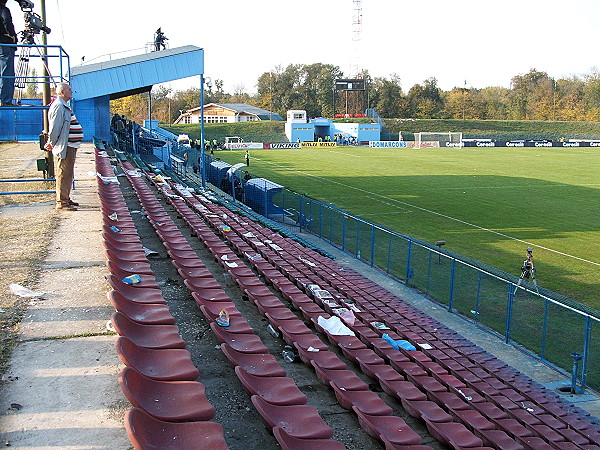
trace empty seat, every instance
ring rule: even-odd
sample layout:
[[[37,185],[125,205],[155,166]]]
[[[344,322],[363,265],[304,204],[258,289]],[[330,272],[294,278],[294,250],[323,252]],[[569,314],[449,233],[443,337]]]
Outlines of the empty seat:
[[[329,383],[333,389],[336,397],[342,407],[351,411],[353,406],[366,414],[377,415],[392,415],[393,411],[391,407],[386,404],[376,393],[369,390],[357,391],[348,391],[340,389],[333,381]]]
[[[213,322],[210,326],[218,340],[222,343],[226,343],[235,350],[244,353],[259,353],[257,354],[269,353],[268,348],[264,345],[259,337],[254,334],[228,333],[225,328],[223,328]]]
[[[392,396],[401,400],[404,399],[418,401],[423,401],[427,399],[426,394],[419,390],[415,385],[408,381],[398,380],[388,380],[379,378],[380,385],[385,392]]]
[[[171,325],[175,323],[175,320],[171,314],[168,307],[163,304],[153,304],[137,303],[130,301],[122,296],[118,291],[109,291],[107,295],[111,303],[116,310],[122,313],[132,320],[139,323],[151,325],[152,324],[162,324]]]
[[[359,423],[364,430],[370,435],[378,439],[382,436],[386,441],[398,446],[420,445],[422,441],[421,437],[410,428],[402,418],[395,416],[382,416],[366,414],[354,406],[353,409],[358,418]]]
[[[204,385],[194,381],[159,381],[148,378],[133,369],[126,366],[119,375],[119,382],[124,394],[133,406],[141,409],[159,420],[180,422],[187,421],[200,421],[211,420],[215,415],[215,410],[206,398]]]
[[[135,322],[122,313],[116,311],[111,317],[111,321],[117,333],[130,339],[137,345],[141,347],[152,348],[185,348],[186,344],[180,336],[178,327],[174,325],[146,325]]]
[[[302,405],[280,406],[271,404],[257,395],[250,397],[253,404],[263,419],[271,429],[275,427],[280,427],[289,435],[296,438],[305,439],[330,439],[333,435],[333,431],[323,420],[313,406],[307,405]]]
[[[126,365],[135,369],[143,375],[152,379],[168,381],[171,380],[186,380],[193,381],[197,379],[200,373],[196,367],[192,364],[190,353],[184,349],[149,349],[137,346],[132,341],[125,337],[118,337],[115,343],[116,350],[122,362]]]
[[[275,438],[283,450],[342,450],[346,449],[345,445],[338,441],[330,439],[303,439],[294,437],[290,435],[279,426],[273,428],[273,433]]]
[[[307,364],[311,364],[311,361],[316,361],[320,367],[331,369],[347,369],[346,365],[335,353],[328,350],[324,351],[311,351],[295,343],[294,345],[298,351],[298,353],[303,362]]]
[[[224,439],[223,427],[217,423],[204,421],[186,422],[167,422],[156,419],[138,408],[133,408],[125,414],[125,426],[129,439],[137,450],[186,450],[199,449],[224,450],[229,448]]]
[[[427,427],[430,432],[438,441],[446,443],[453,448],[483,447],[483,441],[471,432],[462,424],[454,422],[433,422],[426,419],[425,420]]]
[[[268,402],[275,405],[297,405],[306,404],[308,400],[306,396],[298,388],[292,379],[284,376],[270,377],[258,376],[248,373],[241,366],[236,366],[235,369],[236,374],[247,392],[251,395],[258,395]]]
[[[265,376],[270,377],[285,376],[286,374],[284,370],[279,364],[273,355],[267,353],[265,354],[261,354],[243,353],[235,350],[229,345],[225,343],[221,345],[221,349],[233,367],[240,366],[248,373],[258,376]]]
[[[316,361],[311,361],[311,362],[320,381],[329,386],[331,381],[334,383],[340,388],[347,390],[366,390],[369,388],[367,384],[358,377],[353,371],[349,370],[329,369],[320,367]]]

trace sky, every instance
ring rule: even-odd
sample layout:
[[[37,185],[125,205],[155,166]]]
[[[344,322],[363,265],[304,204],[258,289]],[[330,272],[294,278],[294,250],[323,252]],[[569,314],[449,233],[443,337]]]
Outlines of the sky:
[[[431,77],[438,79],[438,86],[445,90],[464,86],[478,88],[493,86],[509,87],[511,78],[534,68],[556,78],[588,74],[600,64],[598,45],[600,33],[600,0],[506,0],[502,1],[460,0],[362,0],[362,14],[359,43],[355,42],[353,21],[358,0],[256,0],[186,1],[45,0],[47,24],[52,30],[47,44],[61,45],[70,57],[71,66],[102,61],[146,52],[157,28],[161,27],[167,38],[169,49],[192,44],[205,50],[205,77],[223,80],[225,92],[231,93],[243,86],[243,92],[255,93],[257,79],[262,73],[292,64],[328,63],[336,65],[351,79],[355,67],[367,69],[372,77],[399,76],[403,92]],[[16,30],[23,30],[22,14],[16,0],[9,0],[7,6],[11,9]],[[165,84],[173,90],[199,86],[199,78],[195,77]],[[41,13],[41,0],[34,0],[35,12]]]

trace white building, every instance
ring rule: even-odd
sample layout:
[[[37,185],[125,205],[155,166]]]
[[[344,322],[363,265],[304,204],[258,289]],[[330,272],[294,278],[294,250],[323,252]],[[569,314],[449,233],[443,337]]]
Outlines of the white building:
[[[283,119],[279,114],[246,104],[236,103],[209,103],[204,106],[204,119],[205,123],[226,123],[265,120],[273,120],[282,121]],[[184,112],[178,117],[174,124],[179,124],[200,123],[201,108],[197,107]]]

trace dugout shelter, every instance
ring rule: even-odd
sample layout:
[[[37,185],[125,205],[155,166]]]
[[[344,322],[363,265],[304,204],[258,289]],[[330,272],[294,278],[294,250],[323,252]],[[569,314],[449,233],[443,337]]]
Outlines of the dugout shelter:
[[[313,142],[321,139],[325,141],[328,137],[333,142],[336,135],[341,135],[354,138],[353,140],[358,143],[363,143],[371,141],[379,141],[381,136],[381,125],[377,123],[347,123],[335,122],[328,118],[320,117],[308,119],[305,110],[289,110],[287,113],[287,120],[285,126],[286,135],[290,142]]]

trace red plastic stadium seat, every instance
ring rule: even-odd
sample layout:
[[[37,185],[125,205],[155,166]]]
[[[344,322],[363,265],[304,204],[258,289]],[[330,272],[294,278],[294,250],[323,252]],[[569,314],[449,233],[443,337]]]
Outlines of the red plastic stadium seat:
[[[226,343],[235,350],[244,353],[252,353],[265,354],[270,352],[257,335],[253,334],[233,333],[226,332],[226,328],[223,328],[213,322],[210,326],[218,340],[222,343]]]
[[[333,352],[327,350],[325,351],[310,351],[300,345],[294,344],[302,361],[307,364],[311,364],[311,361],[316,361],[320,367],[331,369],[347,369],[346,364]]]
[[[113,289],[121,294],[123,297],[132,302],[139,303],[145,303],[166,304],[166,301],[162,295],[160,289],[152,288],[141,288],[126,284],[117,279],[114,275],[108,275],[107,280]]]
[[[211,420],[215,415],[215,410],[206,398],[204,385],[194,381],[161,381],[153,380],[142,375],[132,368],[126,367],[120,372],[119,381],[124,394],[133,406],[141,409],[157,419],[171,422],[196,421]]]
[[[227,344],[221,344],[221,349],[233,367],[241,366],[247,373],[257,376],[274,377],[281,377],[286,375],[285,371],[279,364],[273,355],[269,354],[261,354],[243,353],[235,350]]]
[[[112,274],[116,271],[114,269],[131,274],[138,274],[153,275],[152,269],[149,263],[145,262],[139,262],[125,261],[117,259],[109,260],[105,263]]]
[[[369,389],[368,385],[359,378],[356,373],[350,370],[328,369],[320,367],[316,361],[311,361],[317,376],[321,382],[329,386],[331,381],[337,385],[337,386],[346,390],[367,390]]]
[[[426,424],[429,431],[438,441],[447,443],[449,445],[453,448],[462,448],[479,447],[483,446],[483,441],[471,432],[462,424],[454,422],[433,422],[425,419]]]
[[[255,395],[250,398],[253,404],[263,419],[271,429],[275,427],[280,427],[289,435],[296,438],[305,439],[330,439],[333,435],[333,431],[323,420],[313,406],[307,405],[302,405],[280,406],[271,404],[267,402],[259,396]]]
[[[333,381],[329,383],[333,389],[336,397],[342,407],[351,411],[353,406],[366,414],[377,415],[392,415],[393,411],[391,407],[386,404],[376,393],[369,390],[361,391],[347,391],[340,389]]]
[[[254,375],[247,372],[238,365],[235,369],[236,374],[247,392],[251,395],[258,395],[268,402],[275,405],[299,405],[306,404],[308,400],[306,396],[298,388],[292,379],[285,377],[263,377]]]
[[[148,304],[132,302],[125,298],[116,291],[110,291],[107,295],[112,304],[116,310],[122,313],[132,320],[139,323],[151,325],[158,324],[172,325],[175,324],[175,320],[171,314],[168,307],[163,304]]]
[[[125,414],[125,426],[128,436],[136,450],[189,450],[198,449],[225,450],[229,448],[225,442],[222,426],[216,423],[204,421],[174,423],[157,420],[140,409],[133,408]]]
[[[118,337],[115,343],[115,346],[120,359],[126,365],[135,369],[143,375],[150,378],[163,381],[184,380],[193,381],[197,379],[200,373],[196,367],[192,364],[190,353],[184,349],[150,349],[139,347],[126,337]]]
[[[294,437],[285,432],[281,427],[273,427],[273,433],[275,438],[283,450],[342,450],[346,449],[345,445],[338,441],[330,439],[303,439]]]
[[[361,426],[367,433],[373,437],[378,438],[382,435],[389,442],[399,446],[417,445],[421,444],[421,437],[410,428],[402,418],[395,416],[387,416],[369,415],[364,413],[357,408],[353,407],[355,413]]]
[[[148,348],[185,348],[186,344],[180,336],[177,326],[173,325],[146,325],[135,322],[122,313],[116,311],[111,317],[111,321],[117,333],[130,339],[138,346]]]

